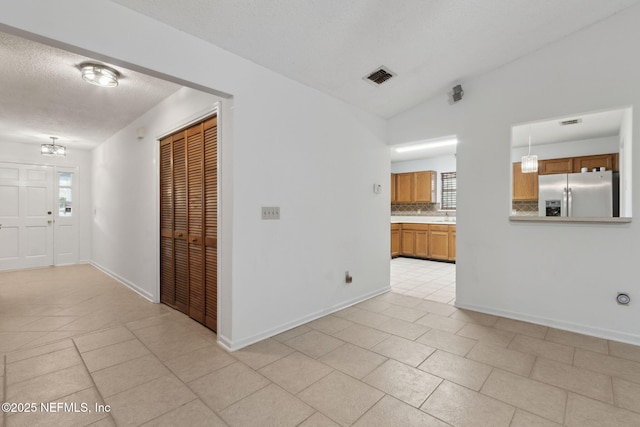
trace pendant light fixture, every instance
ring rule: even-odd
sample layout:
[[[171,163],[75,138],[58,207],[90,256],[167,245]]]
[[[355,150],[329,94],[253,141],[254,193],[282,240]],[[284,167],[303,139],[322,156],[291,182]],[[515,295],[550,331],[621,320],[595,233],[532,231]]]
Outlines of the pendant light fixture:
[[[59,138],[55,137],[50,137],[53,143],[49,144],[41,144],[41,155],[62,156],[66,156],[66,147],[64,146],[58,145],[54,142]]]
[[[528,144],[529,148],[528,155],[522,157],[521,164],[521,169],[522,173],[533,173],[538,172],[538,162],[537,155],[531,155],[531,132],[529,128],[529,139]]]
[[[85,63],[80,66],[83,80],[91,84],[106,87],[114,87],[118,85],[118,77],[119,73],[113,69],[103,65],[91,63]]]

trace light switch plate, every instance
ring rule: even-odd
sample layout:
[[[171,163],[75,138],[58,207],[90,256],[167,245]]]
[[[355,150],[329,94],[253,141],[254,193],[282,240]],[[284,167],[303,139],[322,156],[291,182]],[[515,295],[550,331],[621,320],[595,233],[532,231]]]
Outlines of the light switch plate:
[[[262,220],[279,220],[280,218],[280,207],[264,207],[264,206],[260,209],[262,209]]]

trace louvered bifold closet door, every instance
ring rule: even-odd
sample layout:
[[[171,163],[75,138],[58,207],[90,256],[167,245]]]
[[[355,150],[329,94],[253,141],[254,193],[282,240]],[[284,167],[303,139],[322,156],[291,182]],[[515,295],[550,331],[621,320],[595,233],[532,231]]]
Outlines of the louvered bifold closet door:
[[[160,225],[161,229],[160,266],[160,301],[181,311],[215,331],[217,327],[217,227],[218,204],[217,189],[218,185],[217,164],[217,122],[215,117],[176,133],[160,141]]]
[[[217,140],[217,117],[204,122],[204,141],[205,199],[205,304],[205,326],[217,331],[217,235],[218,199],[217,195],[218,179],[217,163],[218,159]]]
[[[173,158],[172,147],[172,137],[164,138],[160,143],[160,226],[161,230],[160,243],[161,250],[160,259],[160,282],[161,286],[160,295],[161,302],[171,306],[175,307],[175,281],[173,232],[174,228],[173,223],[173,177],[172,162]]]
[[[173,185],[174,195],[174,247],[175,269],[175,295],[176,307],[183,312],[188,313],[189,295],[189,260],[187,242],[187,227],[188,221],[187,210],[187,194],[188,182],[186,160],[186,146],[184,134],[173,135],[173,150],[174,156],[173,161],[174,181]]]
[[[204,324],[205,299],[204,282],[204,240],[203,236],[204,208],[204,160],[203,125],[199,124],[187,130],[188,172],[188,231],[189,277],[189,316]]]

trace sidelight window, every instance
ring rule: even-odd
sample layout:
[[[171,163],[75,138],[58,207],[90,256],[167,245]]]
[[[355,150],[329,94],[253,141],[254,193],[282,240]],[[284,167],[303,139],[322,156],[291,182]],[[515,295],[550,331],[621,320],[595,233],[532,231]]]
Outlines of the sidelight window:
[[[69,217],[73,216],[73,191],[72,187],[73,183],[73,173],[69,172],[58,172],[58,179],[59,197],[58,201],[59,205],[59,216],[64,217]]]

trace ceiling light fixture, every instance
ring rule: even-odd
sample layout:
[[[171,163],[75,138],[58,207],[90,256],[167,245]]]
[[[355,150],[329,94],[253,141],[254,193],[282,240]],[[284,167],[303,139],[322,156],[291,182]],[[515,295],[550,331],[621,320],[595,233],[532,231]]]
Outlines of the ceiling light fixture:
[[[450,140],[446,140],[428,143],[406,146],[397,148],[394,150],[398,153],[401,153],[421,150],[449,146],[457,144],[457,139],[452,139]]]
[[[41,144],[41,154],[43,155],[62,156],[66,156],[66,147],[64,146],[58,145],[55,143],[58,138],[56,137],[50,137],[53,143],[49,144]]]
[[[103,65],[90,63],[81,64],[81,72],[83,80],[91,84],[106,87],[114,87],[118,85],[118,77],[119,73],[115,70]]]
[[[529,140],[528,144],[529,148],[528,155],[522,157],[521,164],[521,173],[533,173],[538,172],[538,162],[537,155],[531,155],[531,133],[529,129]]]

